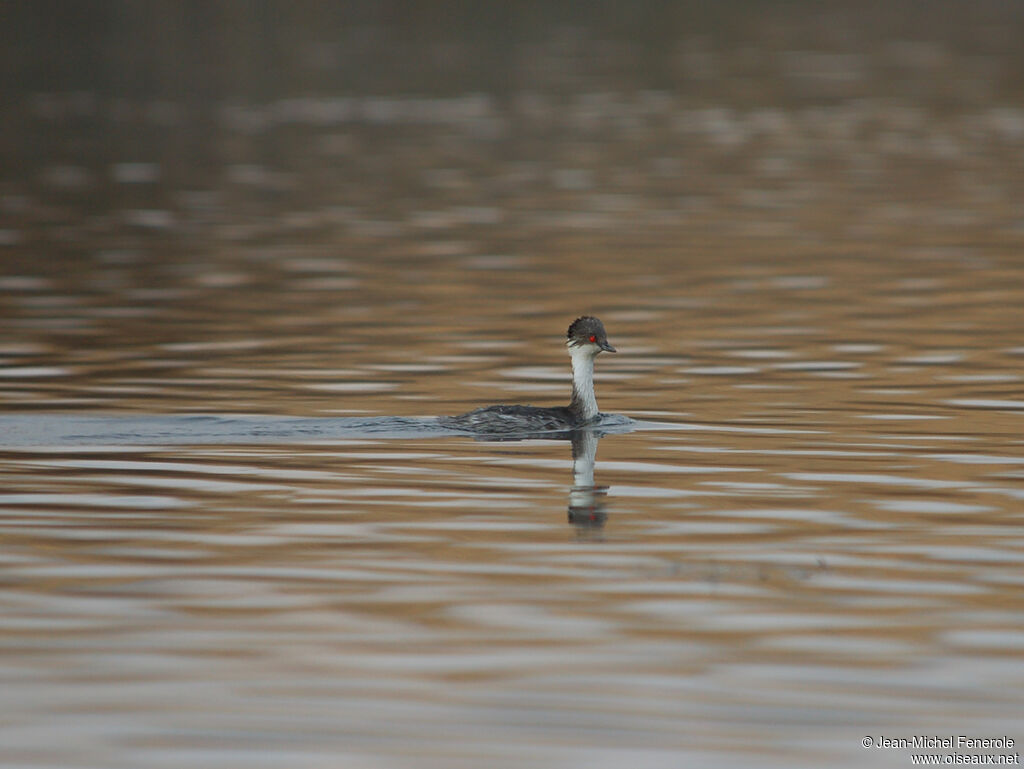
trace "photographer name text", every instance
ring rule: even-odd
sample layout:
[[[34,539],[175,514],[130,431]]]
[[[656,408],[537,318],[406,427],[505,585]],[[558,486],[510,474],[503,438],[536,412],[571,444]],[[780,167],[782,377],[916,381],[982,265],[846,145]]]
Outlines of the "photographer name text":
[[[873,738],[865,738],[865,743],[870,739],[872,744],[864,746],[882,749],[939,749],[962,750],[1001,750],[1012,749],[1016,746],[1014,739],[1010,737],[971,737],[962,735],[942,736],[932,736],[918,735],[908,738],[901,738],[881,736]]]

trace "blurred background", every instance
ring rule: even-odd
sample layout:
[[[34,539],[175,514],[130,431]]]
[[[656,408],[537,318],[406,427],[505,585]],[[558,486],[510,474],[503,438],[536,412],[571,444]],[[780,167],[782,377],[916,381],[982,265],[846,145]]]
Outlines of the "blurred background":
[[[1022,391],[1024,273],[1024,3],[999,1],[435,2],[40,2],[0,2],[0,645],[3,760],[31,767],[458,767],[909,766],[908,751],[864,750],[864,735],[1024,736],[1024,660]],[[599,314],[619,352],[596,363],[600,408],[638,420],[633,433],[608,435],[576,454],[565,440],[490,443],[410,429],[387,438],[369,428],[496,402],[565,403],[568,393],[565,327],[581,313]]]
[[[899,263],[904,278],[984,254],[1006,267],[1024,241],[1024,171],[1024,8],[1008,2],[561,2],[3,3],[6,42],[0,56],[4,108],[0,119],[0,307],[14,350],[79,355],[91,348],[108,367],[120,356],[153,357],[153,345],[236,341],[240,334],[292,357],[309,347],[321,364],[337,346],[396,340],[395,322],[414,323],[424,343],[479,333],[550,342],[581,312],[613,312],[637,336],[656,334],[663,317],[643,313],[699,300],[717,280],[745,277],[801,281],[827,263],[866,278],[863,299],[875,295],[889,265]],[[272,407],[306,413],[327,405],[301,398]],[[711,317],[703,311],[679,319],[692,328]],[[94,385],[103,392],[103,371],[91,370]],[[117,409],[147,405],[119,397]],[[257,397],[246,408],[268,410]]]

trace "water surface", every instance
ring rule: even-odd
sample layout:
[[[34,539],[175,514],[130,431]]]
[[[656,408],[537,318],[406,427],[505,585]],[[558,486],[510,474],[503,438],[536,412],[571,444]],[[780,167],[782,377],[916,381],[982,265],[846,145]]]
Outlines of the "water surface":
[[[1021,81],[1012,25],[989,5],[967,18],[892,25],[888,10],[834,16],[748,9],[758,23],[705,24],[625,42],[601,27],[537,25],[494,54],[507,64],[440,87],[394,74],[394,52],[418,52],[428,80],[482,45],[476,37],[421,44],[380,19],[342,35],[298,25],[313,41],[267,95],[232,89],[228,64],[207,103],[111,94],[107,88],[29,89],[4,116],[4,149],[12,163],[0,179],[0,697],[5,761],[24,767],[450,767],[909,766],[911,751],[863,749],[865,735],[1024,736],[1024,506],[1024,265]],[[570,390],[564,328],[580,313],[599,314],[620,354],[596,361],[600,408],[636,421],[630,431],[493,442],[434,428],[430,419],[495,401],[563,405]],[[372,64],[356,83],[335,81],[352,61]]]

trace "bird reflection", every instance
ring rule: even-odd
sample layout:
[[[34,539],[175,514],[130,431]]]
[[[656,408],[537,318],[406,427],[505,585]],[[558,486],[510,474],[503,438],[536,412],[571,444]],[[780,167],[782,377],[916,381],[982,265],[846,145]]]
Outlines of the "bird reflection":
[[[607,520],[606,501],[609,486],[599,486],[594,484],[594,473],[597,449],[600,439],[610,432],[627,432],[632,427],[630,422],[612,430],[594,427],[552,432],[522,433],[514,436],[480,435],[474,437],[477,441],[514,442],[534,440],[567,440],[571,442],[573,465],[573,482],[569,489],[568,510],[568,519],[581,539],[598,539]]]
[[[605,500],[609,486],[597,486],[594,482],[594,472],[597,448],[601,434],[595,430],[579,429],[571,432],[570,437],[572,446],[573,468],[573,484],[569,491],[568,520],[576,529],[578,535],[585,538],[593,538],[601,532],[607,519]]]

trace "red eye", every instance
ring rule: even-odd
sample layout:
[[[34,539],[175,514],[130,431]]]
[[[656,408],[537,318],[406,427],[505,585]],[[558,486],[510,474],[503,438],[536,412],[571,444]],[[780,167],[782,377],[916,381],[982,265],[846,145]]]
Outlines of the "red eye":
[[[596,336],[592,334],[591,336],[590,334],[589,341],[592,343],[596,342]]]

